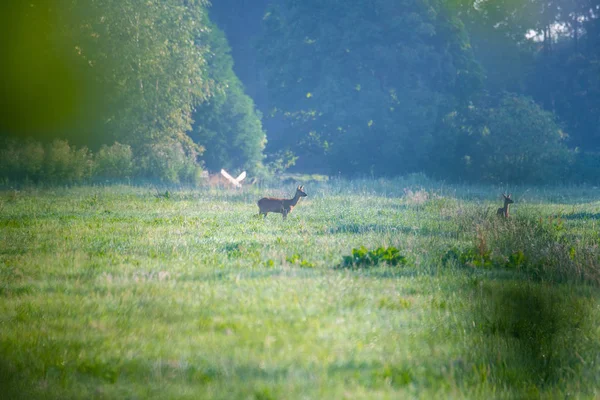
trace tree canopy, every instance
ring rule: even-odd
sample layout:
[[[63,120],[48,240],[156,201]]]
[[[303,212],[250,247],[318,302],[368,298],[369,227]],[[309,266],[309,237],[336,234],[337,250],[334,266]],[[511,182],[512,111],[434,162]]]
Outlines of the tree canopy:
[[[207,168],[212,171],[217,171],[223,168],[230,170],[246,169],[253,173],[260,173],[266,139],[262,126],[260,113],[256,110],[252,99],[244,93],[243,86],[233,71],[233,60],[230,54],[230,49],[222,32],[213,24],[207,24],[209,30],[206,35],[206,42],[210,50],[207,59],[208,78],[216,84],[215,92],[208,100],[197,107],[193,115],[194,121],[193,139],[205,147],[204,161]]]
[[[0,180],[82,180],[95,175],[112,178],[140,177],[171,182],[195,182],[201,168],[243,170],[258,175],[291,167],[300,172],[380,176],[422,172],[444,179],[479,181],[550,182],[563,179],[598,181],[600,173],[600,0],[447,0],[225,0],[211,4],[205,0],[33,0],[26,2],[9,0],[0,4],[0,44],[6,53],[0,64],[0,98],[4,104],[0,120],[0,155]],[[264,159],[273,160],[265,169]]]
[[[372,2],[327,0],[323,1],[287,1],[280,7],[274,8],[266,18],[266,32],[259,47],[268,79],[268,88],[273,110],[286,121],[286,142],[297,149],[302,167],[310,168],[312,163],[331,172],[393,174],[419,171],[430,150],[432,137],[442,115],[448,110],[465,104],[480,84],[480,70],[470,51],[468,38],[460,21],[447,11],[442,2],[377,0]]]

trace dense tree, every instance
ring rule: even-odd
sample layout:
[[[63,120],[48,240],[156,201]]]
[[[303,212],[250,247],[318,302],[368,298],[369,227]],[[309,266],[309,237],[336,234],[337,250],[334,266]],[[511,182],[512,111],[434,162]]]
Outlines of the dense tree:
[[[500,97],[489,97],[480,100],[478,104],[447,115],[444,120],[444,129],[439,130],[435,142],[437,162],[428,164],[429,172],[439,177],[473,181],[502,182],[525,182],[529,183],[556,182],[567,177],[570,171],[573,156],[564,143],[566,136],[552,113],[544,110],[531,99],[513,94],[504,94]]]
[[[256,111],[252,99],[244,93],[242,84],[233,71],[233,60],[229,52],[229,47],[223,33],[214,25],[208,25],[209,29],[204,36],[206,44],[211,48],[207,58],[208,77],[218,85],[215,92],[209,100],[198,106],[194,114],[195,125],[192,137],[206,149],[203,159],[207,168],[212,171],[217,171],[223,168],[230,170],[248,169],[251,173],[259,173],[262,165],[263,151],[266,140],[265,134],[262,128],[260,113]]]
[[[431,147],[431,139],[436,125],[444,110],[466,104],[472,91],[479,85],[478,69],[470,54],[467,38],[461,24],[440,2],[375,0],[371,2],[331,0],[325,1],[289,1],[271,11],[266,20],[266,33],[260,45],[272,106],[287,122],[284,136],[269,139],[279,141],[281,147],[290,146],[298,152],[300,165],[305,168],[312,166],[325,167],[331,172],[393,174],[419,170]]]
[[[597,180],[600,155],[600,0],[302,0],[222,0],[211,5],[205,0],[33,0],[22,2],[10,0],[0,5],[0,43],[6,54],[0,62],[0,99],[4,104],[0,121],[0,178],[75,181],[94,174],[112,179],[143,175],[173,182],[195,179],[202,161],[208,169],[261,171],[266,138],[258,107],[265,113],[273,169],[281,170],[297,161],[296,169],[306,172],[387,175],[424,171],[442,178],[496,181],[549,181],[569,176]],[[225,30],[226,36],[211,21],[211,16]],[[43,140],[14,140],[15,135]]]
[[[72,7],[69,13],[77,19],[78,23],[65,25],[69,28],[66,34],[73,39],[79,61],[87,66],[96,84],[104,89],[100,125],[94,128],[102,135],[107,136],[103,143],[111,143],[116,140],[131,146],[138,157],[141,168],[138,173],[150,177],[158,177],[166,181],[192,180],[194,176],[194,166],[202,149],[195,144],[186,133],[191,130],[193,107],[207,99],[211,94],[214,83],[207,78],[205,56],[209,46],[196,40],[203,36],[205,16],[204,0],[124,0],[100,0],[92,2],[80,0],[70,0],[65,3]]]
[[[545,108],[554,112],[565,122],[570,138],[570,144],[591,151],[600,152],[600,1],[593,6],[588,2],[583,2],[585,6],[575,11],[559,14],[556,21],[563,30],[557,34],[549,51],[541,51],[536,54],[535,65],[527,75],[527,91]]]
[[[596,0],[537,0],[525,2],[511,0],[495,1],[456,0],[452,3],[465,23],[471,35],[475,55],[485,68],[487,76],[486,87],[493,95],[498,95],[503,91],[519,92],[531,96],[546,109],[555,113],[565,124],[565,129],[569,136],[569,144],[573,147],[578,146],[587,150],[600,151],[599,113],[600,109],[600,91],[598,82],[600,53],[600,2]]]
[[[208,149],[205,160],[211,167],[215,164],[256,169],[260,168],[265,139],[260,120],[253,103],[243,92],[242,86],[232,70],[232,62],[226,41],[221,32],[209,22],[205,0],[97,0],[92,2],[80,0],[62,0],[53,4],[45,0],[33,0],[25,5],[10,2],[2,19],[7,34],[2,39],[13,56],[4,68],[0,94],[6,98],[15,97],[17,101],[12,112],[17,118],[2,118],[0,130],[4,135],[34,137],[49,142],[55,138],[67,139],[74,144],[90,146],[96,151],[102,145],[120,142],[130,149],[136,165],[135,172],[138,176],[157,177],[166,181],[193,180],[205,140]],[[195,118],[195,135],[200,142],[194,144],[189,135]],[[11,18],[26,22],[23,28],[11,23]],[[18,45],[37,52],[32,54],[16,49]],[[37,36],[21,33],[36,30],[45,34]],[[50,110],[45,116],[41,98]],[[49,72],[37,67],[36,62],[48,68]],[[39,114],[39,119],[30,117],[31,112]],[[18,64],[25,64],[24,72],[19,70]],[[104,146],[99,155],[108,152]],[[8,42],[6,37],[12,38],[16,43]],[[17,77],[16,84],[8,79]],[[50,89],[55,93],[46,93],[44,89]]]
[[[52,95],[58,100],[77,95],[76,91],[87,91],[90,96],[77,98],[78,101],[90,101],[90,104],[75,104],[71,101],[68,107],[71,113],[63,116],[83,123],[83,127],[103,137],[99,142],[109,142],[117,139],[135,144],[145,143],[163,136],[178,137],[190,129],[192,107],[210,96],[210,81],[205,78],[204,57],[207,47],[194,41],[203,31],[204,0],[122,0],[97,0],[92,2],[80,0],[63,0],[54,4],[41,0],[33,0],[24,7],[14,6],[12,10],[24,25],[23,30],[31,29],[51,34],[49,38],[23,35],[24,46],[35,47],[31,42],[37,40],[48,47],[30,55],[15,50],[15,58],[9,66],[20,64],[29,69],[20,76],[24,82],[29,77],[45,80],[38,83],[55,89],[55,93],[46,94],[42,85],[28,92],[17,91],[28,99]],[[71,82],[70,91],[66,96],[59,89],[53,87],[52,76],[29,65],[37,61],[58,63],[60,57],[66,58],[61,68],[75,70],[77,82]],[[15,26],[7,28],[19,44],[20,30]],[[95,121],[83,121],[81,117],[90,115],[93,107]],[[39,104],[36,112],[44,111]],[[45,123],[40,129],[49,128]]]
[[[269,5],[277,4],[283,0],[221,0],[212,2],[209,8],[210,17],[226,35],[232,56],[235,61],[234,69],[235,73],[244,84],[247,93],[258,104],[265,102],[268,95],[264,88],[261,76],[261,71],[257,64],[255,41],[260,36],[262,28],[262,21]]]
[[[107,105],[103,129],[129,144],[136,145],[166,137],[183,140],[182,135],[191,129],[191,113],[194,105],[206,100],[210,94],[211,82],[206,78],[205,63],[206,44],[197,43],[195,39],[202,35],[204,9],[201,1],[171,0],[167,1],[151,0],[108,0],[88,1],[72,0],[74,11],[81,20],[73,35],[77,40],[76,47],[81,59],[99,72],[95,77],[103,87],[110,88],[106,96]]]

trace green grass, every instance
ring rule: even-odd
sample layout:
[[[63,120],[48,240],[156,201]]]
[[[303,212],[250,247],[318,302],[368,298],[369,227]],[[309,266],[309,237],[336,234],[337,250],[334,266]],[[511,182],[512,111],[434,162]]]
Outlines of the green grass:
[[[264,195],[289,197],[294,187],[293,183],[277,189],[248,187],[243,190],[169,189],[169,197],[156,197],[154,188],[126,187],[32,188],[0,191],[0,394],[9,399],[123,398],[310,399],[373,398],[593,398],[600,395],[600,316],[598,282],[600,267],[600,190],[590,187],[558,188],[514,188],[511,221],[498,220],[495,215],[503,189],[494,187],[442,185],[417,176],[404,179],[339,181],[304,184],[309,197],[302,200],[285,222],[278,214],[259,219],[256,200]],[[354,268],[343,268],[343,258],[362,246],[369,250],[394,247],[407,261],[395,265],[359,263]]]

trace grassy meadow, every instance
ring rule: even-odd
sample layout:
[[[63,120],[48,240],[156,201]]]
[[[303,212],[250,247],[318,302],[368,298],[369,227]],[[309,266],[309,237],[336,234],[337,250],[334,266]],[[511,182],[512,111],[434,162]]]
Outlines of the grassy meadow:
[[[489,186],[452,186],[412,176],[406,179],[304,182],[307,194],[284,222],[278,213],[259,219],[256,201],[263,196],[291,196],[294,183],[271,187],[249,186],[241,190],[210,188],[159,189],[129,186],[3,189],[0,193],[0,397],[10,399],[205,399],[590,398],[600,397],[600,189],[591,187],[511,188],[514,200],[509,221],[496,216],[503,188]],[[395,263],[376,252],[377,248],[389,249]]]

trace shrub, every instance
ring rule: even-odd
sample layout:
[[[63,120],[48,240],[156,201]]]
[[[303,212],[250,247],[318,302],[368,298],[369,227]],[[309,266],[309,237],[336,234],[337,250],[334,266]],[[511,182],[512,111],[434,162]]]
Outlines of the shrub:
[[[380,247],[374,250],[368,250],[366,247],[362,246],[359,248],[354,248],[352,251],[352,255],[348,256],[344,256],[340,267],[345,268],[355,268],[376,266],[380,263],[384,263],[392,266],[396,266],[400,265],[403,266],[407,264],[407,260],[405,256],[401,255],[398,249],[394,247],[387,247],[389,248]]]
[[[553,182],[565,178],[571,167],[573,156],[564,143],[567,136],[561,129],[553,114],[544,110],[529,98],[513,94],[506,94],[498,101],[489,98],[486,103],[472,106],[460,113],[455,112],[447,116],[445,120],[447,128],[436,140],[436,152],[439,161],[433,166],[439,170],[433,172],[444,177],[452,175],[456,178],[493,182],[518,182],[541,183]]]
[[[600,284],[600,250],[597,243],[572,242],[565,232],[561,217],[539,218],[522,218],[510,220],[498,219],[494,217],[477,227],[477,237],[471,247],[464,250],[453,248],[446,252],[442,258],[442,264],[448,264],[451,260],[463,266],[492,268],[506,268],[523,272],[536,279],[555,282],[574,281]]]
[[[41,172],[44,160],[45,152],[43,146],[38,142],[31,140],[27,140],[23,142],[14,140],[5,142],[3,147],[0,151],[0,178],[6,179],[12,181],[33,180],[37,180]]]
[[[140,174],[149,178],[156,178],[165,183],[179,183],[183,182],[196,183],[201,168],[197,161],[197,158],[200,152],[193,143],[185,143],[172,139],[168,139],[157,143],[146,146],[143,153],[140,158]]]
[[[267,171],[272,175],[277,175],[281,174],[287,170],[295,165],[298,158],[292,151],[288,150],[284,151],[280,151],[276,153],[267,156],[268,161],[266,167]]]
[[[286,261],[290,263],[291,264],[299,265],[300,267],[309,268],[314,268],[315,264],[306,260],[302,259],[302,258],[298,253],[294,253],[292,256],[286,257]]]
[[[91,176],[92,166],[92,157],[89,151],[86,147],[79,149],[70,146],[67,141],[61,140],[54,140],[47,148],[44,166],[43,177],[52,182],[70,182],[68,183],[80,182],[84,179]]]
[[[469,248],[462,250],[455,248],[449,250],[442,256],[442,263],[447,266],[452,261],[462,266],[477,267],[489,268],[494,266],[490,253],[487,251],[482,252],[478,249],[474,247],[469,247]]]
[[[37,179],[42,171],[43,163],[44,163],[45,151],[41,143],[30,140],[29,139],[22,148],[21,163],[21,168],[25,175],[25,179]]]
[[[80,182],[91,175],[92,161],[92,156],[86,147],[78,149],[72,146],[66,141],[56,140],[45,146],[32,140],[21,141],[17,140],[11,140],[4,143],[0,152],[0,178],[11,181],[22,181],[29,180],[38,181],[43,180],[55,183],[71,183]]]
[[[96,154],[94,160],[94,174],[95,176],[107,179],[121,179],[130,177],[133,171],[133,157],[131,147],[126,145],[116,142],[111,146],[104,145]]]

